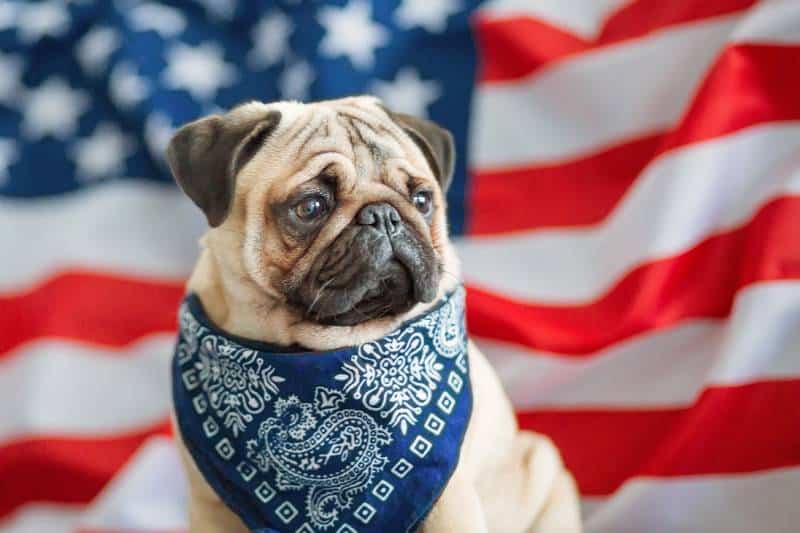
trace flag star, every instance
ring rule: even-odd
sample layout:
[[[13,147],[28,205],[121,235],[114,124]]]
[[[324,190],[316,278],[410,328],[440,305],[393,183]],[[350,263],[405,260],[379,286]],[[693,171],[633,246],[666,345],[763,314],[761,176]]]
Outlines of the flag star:
[[[365,0],[350,0],[346,6],[342,7],[327,6],[320,9],[318,16],[318,22],[325,28],[326,33],[320,44],[320,53],[330,57],[347,56],[356,68],[367,69],[373,67],[375,48],[388,44],[390,35],[387,29],[371,19],[371,5]]]
[[[22,59],[16,56],[0,53],[0,72],[2,72],[2,76],[0,76],[0,103],[9,103],[13,101],[18,97],[19,93],[20,82],[23,70],[23,64]]]
[[[315,78],[313,70],[309,64],[303,60],[299,60],[291,63],[283,72],[279,78],[278,85],[280,91],[283,99],[303,101],[308,99],[309,89]]]
[[[76,47],[76,57],[82,68],[89,73],[93,75],[98,75],[104,70],[108,63],[110,56],[120,45],[121,39],[118,33],[115,29],[108,27],[98,27],[93,29],[80,39]]]
[[[124,170],[124,162],[126,158],[134,153],[135,144],[131,138],[124,134],[113,122],[104,122],[97,126],[91,136],[76,141],[71,151],[71,155],[77,166],[77,175],[83,180],[94,180],[105,177],[113,177],[121,175]]]
[[[38,3],[31,3],[27,5],[18,13],[16,22],[20,39],[26,43],[33,43],[47,36],[57,37],[66,33],[70,26],[70,20],[68,12],[62,2],[53,1]]]
[[[445,30],[448,17],[458,12],[461,9],[460,0],[404,0],[395,13],[395,17],[399,27],[408,29],[419,26],[432,33],[439,33]]]
[[[111,72],[109,79],[109,89],[112,100],[118,105],[123,108],[132,108],[146,98],[149,93],[150,89],[146,81],[136,73],[134,66],[130,63],[126,62],[121,62],[115,66]]]
[[[17,3],[7,2],[0,2],[0,31],[11,28],[16,24],[21,5]]]
[[[175,44],[167,53],[167,60],[168,66],[162,74],[163,80],[167,86],[188,91],[194,99],[201,101],[213,99],[220,88],[232,85],[237,78],[237,71],[231,64],[225,63],[222,49],[213,43],[208,42],[193,47],[182,43]]]
[[[8,168],[18,159],[18,152],[17,143],[11,139],[4,139],[0,138],[0,184],[4,184],[8,181],[9,175]]]
[[[213,17],[220,19],[227,19],[229,20],[233,18],[236,8],[236,0],[198,0]]]
[[[24,135],[32,139],[37,139],[49,135],[63,140],[75,132],[79,118],[89,107],[89,99],[84,91],[72,89],[62,78],[52,77],[37,87],[24,94],[22,107],[23,119],[21,128]]]
[[[272,12],[262,17],[254,27],[251,34],[254,45],[248,56],[248,63],[255,68],[263,68],[278,62],[288,52],[288,40],[293,28],[289,17],[277,10],[273,10]]]
[[[390,108],[395,111],[411,114],[423,118],[427,116],[427,107],[438,99],[441,94],[441,88],[439,83],[433,80],[427,81],[421,79],[417,71],[410,67],[400,69],[394,81],[389,82],[380,80],[375,81],[371,90]]]
[[[152,157],[158,162],[163,163],[165,151],[175,131],[175,129],[169,117],[161,112],[156,111],[148,115],[145,121],[144,134],[145,140]]]
[[[173,37],[183,32],[187,25],[186,20],[181,12],[174,8],[168,6],[155,3],[145,3],[136,6],[129,12],[129,18],[131,25],[136,31],[143,32],[151,30],[157,32],[161,38]]]

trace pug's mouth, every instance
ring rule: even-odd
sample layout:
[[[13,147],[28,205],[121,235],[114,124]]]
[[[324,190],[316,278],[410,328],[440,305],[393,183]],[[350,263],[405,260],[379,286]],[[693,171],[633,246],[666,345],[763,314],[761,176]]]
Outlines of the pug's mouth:
[[[353,326],[369,321],[405,313],[418,303],[432,301],[438,292],[439,278],[439,266],[432,246],[405,225],[400,225],[391,233],[369,226],[352,225],[346,228],[328,248],[317,257],[312,267],[291,298],[294,304],[299,307],[306,319],[328,326]]]
[[[386,265],[382,276],[364,292],[362,298],[349,305],[349,309],[327,316],[317,316],[316,321],[324,325],[351,326],[367,321],[403,313],[411,309],[415,304],[412,277],[398,260],[390,260]],[[314,310],[312,306],[307,311],[307,315],[313,315]]]

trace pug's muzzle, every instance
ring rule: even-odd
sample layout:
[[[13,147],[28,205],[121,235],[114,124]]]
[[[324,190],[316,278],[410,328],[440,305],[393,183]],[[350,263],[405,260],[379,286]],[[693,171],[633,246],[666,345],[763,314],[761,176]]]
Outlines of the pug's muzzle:
[[[373,319],[405,312],[418,302],[431,302],[436,296],[440,273],[434,250],[410,225],[406,224],[395,208],[387,202],[366,204],[328,248],[320,253],[294,295],[295,303],[303,308],[306,317],[325,325],[349,326]]]

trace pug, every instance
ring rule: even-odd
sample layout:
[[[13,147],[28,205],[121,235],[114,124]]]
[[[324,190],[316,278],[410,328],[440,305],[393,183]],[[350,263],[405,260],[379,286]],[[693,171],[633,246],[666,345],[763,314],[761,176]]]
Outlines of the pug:
[[[359,96],[306,104],[294,102],[247,103],[224,114],[207,117],[185,125],[172,137],[166,156],[177,184],[204,213],[210,227],[201,240],[202,251],[186,288],[198,298],[211,324],[234,337],[316,352],[369,343],[432,309],[460,286],[460,267],[447,231],[445,195],[453,174],[455,155],[451,134],[430,121],[391,111],[374,97]],[[579,532],[581,528],[575,485],[552,442],[541,435],[519,429],[509,401],[498,378],[482,353],[470,341],[466,348],[473,406],[453,471],[420,526],[424,532]],[[231,533],[250,530],[220,492],[212,487],[187,448],[179,424],[175,433],[189,480],[189,530],[198,533]]]

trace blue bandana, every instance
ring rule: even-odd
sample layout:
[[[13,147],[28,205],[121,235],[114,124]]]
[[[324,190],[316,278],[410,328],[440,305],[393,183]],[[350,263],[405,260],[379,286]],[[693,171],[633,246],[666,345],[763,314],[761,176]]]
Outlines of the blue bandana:
[[[418,527],[446,484],[455,468],[472,407],[464,316],[464,292],[461,287],[428,312],[376,341],[328,352],[291,353],[282,348],[235,337],[219,330],[206,316],[198,297],[189,294],[180,310],[180,332],[173,363],[173,392],[178,426],[186,446],[203,475],[219,496],[253,531],[338,531],[408,531]]]

